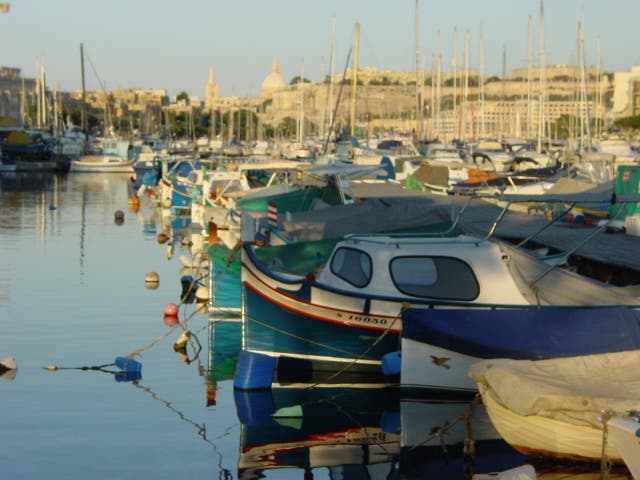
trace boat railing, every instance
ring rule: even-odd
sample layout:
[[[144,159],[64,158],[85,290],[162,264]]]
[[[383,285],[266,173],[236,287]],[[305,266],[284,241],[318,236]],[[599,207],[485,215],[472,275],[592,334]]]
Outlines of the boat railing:
[[[530,196],[516,195],[498,195],[484,196],[504,201],[504,206],[485,237],[485,241],[493,236],[500,222],[504,217],[511,205],[515,203],[558,203],[571,204],[568,208],[552,218],[539,229],[520,242],[516,246],[521,247],[554,224],[570,212],[577,203],[593,203],[597,204],[608,202],[618,206],[614,213],[600,224],[596,229],[570,249],[563,251],[564,261],[555,262],[530,282],[529,287],[532,287],[549,273],[564,263],[577,250],[601,232],[606,231],[609,226],[622,212],[627,203],[640,203],[640,194],[614,195],[601,195],[579,194]]]

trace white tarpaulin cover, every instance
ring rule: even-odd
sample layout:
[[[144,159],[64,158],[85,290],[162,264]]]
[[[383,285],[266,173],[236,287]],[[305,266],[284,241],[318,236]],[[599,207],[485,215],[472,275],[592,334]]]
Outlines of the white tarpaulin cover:
[[[630,410],[640,410],[640,349],[615,353],[593,355],[533,361],[523,360],[493,359],[478,362],[470,368],[469,375],[478,385],[480,390],[489,392],[499,404],[522,416],[536,415],[575,424],[602,428],[601,413],[606,410],[624,413]]]

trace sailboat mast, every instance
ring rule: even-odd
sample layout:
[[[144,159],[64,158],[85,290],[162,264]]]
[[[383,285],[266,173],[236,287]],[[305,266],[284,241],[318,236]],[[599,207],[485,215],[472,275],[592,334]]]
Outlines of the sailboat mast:
[[[480,26],[479,39],[479,76],[478,80],[480,87],[480,136],[485,138],[486,134],[485,111],[485,101],[484,78],[484,69],[483,65],[484,61],[483,46],[483,26],[481,22]]]
[[[416,132],[417,140],[419,141],[423,140],[423,107],[422,88],[424,83],[421,74],[421,56],[419,34],[419,0],[415,0],[414,15],[415,48],[415,64],[416,86],[415,99],[416,97]]]
[[[539,100],[538,138],[537,145],[538,154],[542,152],[542,138],[544,135],[545,109],[546,67],[546,56],[544,34],[544,10],[543,1],[541,0],[540,5],[540,50],[539,54],[540,58],[539,75],[539,83],[540,87]]]
[[[81,128],[84,134],[85,134],[85,140],[87,136],[87,126],[86,103],[85,75],[84,58],[84,54],[83,45],[81,42],[80,46],[81,66],[81,75],[82,97],[81,120]]]
[[[332,117],[333,113],[334,81],[333,77],[334,73],[335,63],[335,38],[336,20],[335,15],[332,19],[331,47],[329,67],[330,68],[329,79],[328,105],[327,106],[329,110],[329,120],[328,124],[333,126],[334,120]]]
[[[581,20],[579,23],[579,43],[581,74],[583,110],[583,114],[581,116],[583,124],[583,130],[585,130],[587,135],[586,142],[586,147],[590,150],[592,142],[592,136],[589,105],[587,91],[587,84],[585,60],[584,42],[583,25]]]
[[[467,133],[467,110],[468,106],[469,84],[469,76],[470,60],[469,56],[470,40],[470,34],[468,29],[465,34],[465,58],[464,65],[465,71],[464,75],[463,110],[463,134],[464,138],[468,138]]]
[[[532,18],[529,14],[528,20],[527,37],[527,81],[528,85],[527,90],[527,138],[531,138],[532,136],[533,113],[532,106],[532,101],[533,97],[532,92],[532,65],[533,61],[532,52]]]
[[[355,135],[356,99],[357,77],[359,54],[359,47],[360,25],[357,21],[355,25],[354,37],[354,41],[355,49],[353,69],[352,80],[351,105],[350,116],[350,133],[353,138]]]
[[[452,104],[454,114],[456,114],[457,108],[457,46],[457,29],[458,28],[454,27],[453,48],[453,56],[452,60],[453,72],[453,106]],[[461,137],[460,130],[458,127],[456,136],[459,138]]]

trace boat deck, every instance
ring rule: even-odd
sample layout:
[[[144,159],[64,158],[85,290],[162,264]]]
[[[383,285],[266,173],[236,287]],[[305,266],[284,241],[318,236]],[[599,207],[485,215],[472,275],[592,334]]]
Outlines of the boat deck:
[[[612,233],[605,230],[596,234],[572,253],[570,263],[580,273],[617,285],[629,285],[640,284],[640,236],[627,235],[621,232]],[[494,233],[495,236],[513,243],[517,243],[533,235],[549,223],[541,208],[529,210],[527,206],[513,204],[501,220]],[[434,207],[442,210],[442,215],[450,217],[461,210],[467,201],[467,196],[449,196],[411,191],[389,184],[362,184],[353,186],[354,195],[359,198],[418,195],[433,203]],[[573,249],[596,231],[596,227],[574,224],[566,222],[557,222],[533,237],[527,245],[541,248],[545,247],[554,252],[563,252]],[[460,227],[469,233],[483,236],[488,234],[503,208],[493,200],[474,199],[466,208],[460,220]]]

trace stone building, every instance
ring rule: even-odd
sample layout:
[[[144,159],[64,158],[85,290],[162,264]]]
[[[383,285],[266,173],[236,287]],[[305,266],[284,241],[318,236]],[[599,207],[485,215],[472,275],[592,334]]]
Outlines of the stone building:
[[[212,109],[216,102],[218,98],[218,91],[214,76],[213,66],[210,66],[209,77],[207,84],[205,88],[205,109]]]
[[[454,138],[476,138],[480,135],[497,137],[529,135],[537,132],[541,116],[546,127],[562,115],[576,116],[589,115],[593,118],[604,118],[606,103],[611,88],[606,75],[599,75],[597,69],[586,70],[588,102],[584,97],[579,68],[571,65],[552,65],[545,68],[544,107],[540,112],[540,69],[515,69],[510,76],[503,79],[485,76],[481,83],[477,72],[457,72],[455,79],[451,73],[442,75],[440,80],[431,72],[404,72],[378,71],[371,67],[358,69],[358,84],[355,90],[356,100],[352,103],[351,71],[333,77],[325,82],[286,86],[272,92],[263,117],[265,124],[277,125],[286,118],[304,118],[304,131],[312,135],[324,136],[334,109],[337,113],[335,126],[338,130],[348,124],[352,105],[355,112],[356,128],[360,135],[367,136],[395,133],[414,133],[418,131],[418,117],[422,114],[424,132],[428,138],[437,138],[448,141]],[[417,110],[419,96],[423,99],[424,113]],[[425,78],[424,87],[417,87],[416,78]]]
[[[39,86],[39,82],[34,79],[21,77],[21,69],[3,66],[0,66],[0,116],[12,118],[19,125],[24,124],[25,120],[24,116],[28,105],[37,105],[37,93]]]
[[[635,66],[628,72],[616,72],[614,75],[614,94],[612,104],[611,113],[613,117],[621,117],[635,115],[640,115],[640,66]]]

